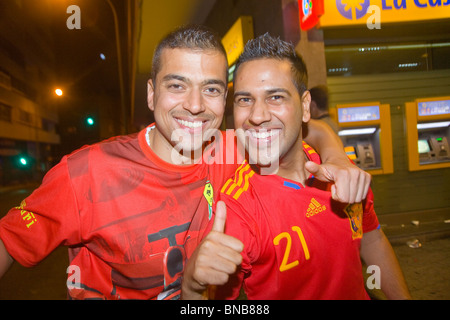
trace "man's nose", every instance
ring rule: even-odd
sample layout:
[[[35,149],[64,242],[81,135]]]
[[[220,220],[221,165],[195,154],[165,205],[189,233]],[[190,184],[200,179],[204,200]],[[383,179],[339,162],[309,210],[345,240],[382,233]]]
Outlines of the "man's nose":
[[[189,111],[193,114],[197,114],[205,111],[205,108],[203,102],[203,98],[201,92],[198,90],[192,90],[189,94],[184,104],[184,108]]]
[[[256,101],[252,108],[249,118],[249,122],[253,125],[259,125],[265,122],[267,122],[271,120],[271,115],[268,107],[266,103],[262,101]]]

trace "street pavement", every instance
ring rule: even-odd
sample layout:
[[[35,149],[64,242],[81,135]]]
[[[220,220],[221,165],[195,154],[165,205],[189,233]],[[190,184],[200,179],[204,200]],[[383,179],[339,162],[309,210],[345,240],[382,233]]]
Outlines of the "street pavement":
[[[410,247],[407,243],[392,245],[400,264],[411,295],[414,300],[450,300],[450,237],[447,237],[420,241],[420,247]],[[368,290],[370,296],[374,299],[381,300],[387,299],[379,289]]]
[[[410,292],[414,300],[450,300],[450,208],[441,210],[437,210],[433,212],[420,212],[409,214],[401,214],[379,217],[382,228],[390,241],[401,266]],[[380,300],[386,298],[378,292],[373,295]]]
[[[421,248],[411,248],[406,245],[398,246],[394,246],[394,249],[403,269],[404,274],[413,299],[420,300],[450,300],[450,238],[445,238],[421,242]]]

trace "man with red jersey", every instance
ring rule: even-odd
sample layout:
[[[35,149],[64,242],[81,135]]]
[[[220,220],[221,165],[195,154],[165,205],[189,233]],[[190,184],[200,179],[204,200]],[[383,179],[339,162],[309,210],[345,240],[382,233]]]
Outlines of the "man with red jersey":
[[[381,288],[389,299],[406,299],[410,297],[397,260],[391,246],[381,230],[374,210],[372,193],[361,203],[347,204],[334,201],[331,196],[329,184],[316,180],[305,167],[307,161],[321,162],[317,152],[302,141],[302,124],[310,120],[309,106],[311,98],[307,89],[307,71],[302,59],[295,52],[293,46],[267,34],[248,42],[236,65],[234,83],[234,111],[235,127],[239,141],[247,150],[247,159],[221,189],[221,199],[226,203],[226,211],[219,201],[210,232],[188,262],[184,275],[182,297],[186,299],[204,298],[208,284],[216,285],[214,297],[218,299],[234,299],[238,297],[242,284],[248,299],[367,299],[362,272],[361,258],[369,265],[378,265],[381,275]]]
[[[184,264],[198,244],[211,216],[221,186],[237,167],[236,162],[216,161],[225,153],[226,147],[218,129],[222,122],[227,92],[227,61],[220,37],[204,27],[180,28],[166,37],[155,51],[151,79],[148,84],[148,105],[155,117],[155,123],[135,134],[113,138],[78,150],[63,158],[45,177],[41,186],[18,206],[12,209],[0,222],[0,277],[15,260],[25,266],[35,266],[59,245],[69,246],[70,265],[68,269],[68,295],[70,299],[170,299],[179,297]],[[330,161],[339,164],[312,168],[334,176],[337,185],[336,192],[338,197],[355,199],[365,196],[368,178],[340,159],[340,146],[329,139],[326,131],[316,129],[311,129],[311,143],[329,156]],[[349,188],[354,180],[359,186],[354,190]]]

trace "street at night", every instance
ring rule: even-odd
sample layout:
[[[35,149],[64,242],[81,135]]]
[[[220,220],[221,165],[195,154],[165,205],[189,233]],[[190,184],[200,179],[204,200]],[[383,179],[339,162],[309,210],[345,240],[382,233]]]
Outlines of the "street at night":
[[[254,298],[292,300],[301,299],[450,300],[450,0],[355,1],[289,0],[0,0],[0,300],[170,300],[208,298],[210,284],[230,292],[228,298]],[[268,163],[260,163],[267,142],[267,150],[282,151],[269,159],[276,164],[276,171],[262,174]],[[215,248],[203,250],[213,235]],[[239,282],[229,281],[237,269]],[[251,161],[252,151],[258,151],[257,162]]]

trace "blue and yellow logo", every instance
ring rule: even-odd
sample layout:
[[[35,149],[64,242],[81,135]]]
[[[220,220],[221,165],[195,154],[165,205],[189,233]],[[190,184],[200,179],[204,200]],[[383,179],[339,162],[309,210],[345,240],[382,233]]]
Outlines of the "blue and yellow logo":
[[[442,19],[448,19],[450,16],[450,0],[334,0],[327,0],[323,2],[324,4],[324,14],[320,17],[320,23],[321,27],[368,24],[366,23],[370,17],[379,19],[381,23],[393,23]]]
[[[311,0],[302,0],[302,8],[304,16],[307,17],[312,13],[313,1]]]
[[[359,19],[365,16],[370,5],[370,0],[336,0],[336,7],[340,14],[347,19],[353,20],[355,19]]]

